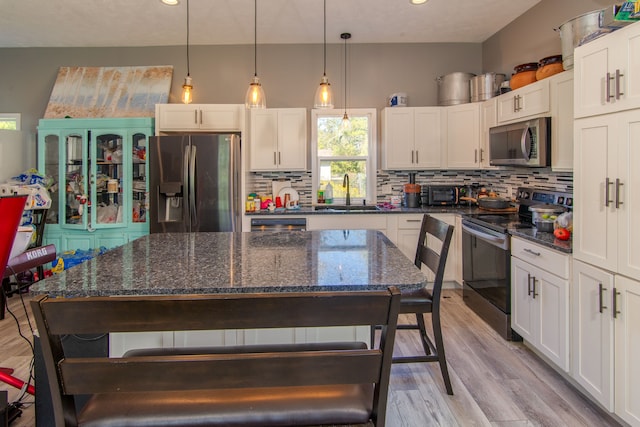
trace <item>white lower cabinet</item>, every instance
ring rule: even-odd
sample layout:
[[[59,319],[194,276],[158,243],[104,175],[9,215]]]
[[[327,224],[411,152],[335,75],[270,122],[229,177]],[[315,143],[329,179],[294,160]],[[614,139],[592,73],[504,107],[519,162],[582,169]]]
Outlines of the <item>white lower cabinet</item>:
[[[414,261],[418,242],[418,236],[420,231],[423,214],[399,214],[397,215],[388,215],[387,231],[387,235],[392,242],[412,261]],[[461,227],[458,223],[460,218],[457,214],[430,214],[433,216],[449,224],[454,226],[454,232],[450,246],[445,269],[444,278],[444,282],[455,282],[461,285],[462,281],[461,248]],[[428,280],[433,280],[433,275],[425,266],[423,270],[427,276]],[[440,247],[434,246],[434,249],[439,250]]]
[[[614,394],[615,404],[615,413],[621,418],[633,426],[640,426],[640,282],[618,275],[615,279],[616,304],[613,306],[616,310],[615,317],[615,388]]]
[[[535,348],[565,372],[569,372],[569,328],[570,256],[555,251],[516,237],[512,237],[511,277],[512,281],[511,303],[512,311],[511,321],[513,330],[519,333],[527,343]]]
[[[572,297],[572,358],[571,375],[596,401],[628,423],[633,426],[640,426],[640,364],[638,360],[640,349],[640,282],[609,272],[579,261],[574,261]]]

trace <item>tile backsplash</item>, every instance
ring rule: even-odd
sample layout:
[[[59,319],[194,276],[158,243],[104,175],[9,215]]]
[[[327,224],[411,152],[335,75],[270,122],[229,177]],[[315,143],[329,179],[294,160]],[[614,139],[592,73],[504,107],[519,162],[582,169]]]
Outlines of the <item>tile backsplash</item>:
[[[554,172],[549,168],[502,168],[485,170],[431,170],[415,172],[415,182],[421,186],[445,184],[458,185],[471,185],[484,186],[495,191],[503,197],[514,197],[518,186],[527,186],[573,193],[573,172]],[[300,172],[266,172],[258,173],[252,172],[248,174],[246,184],[247,193],[252,192],[262,194],[271,193],[272,179],[291,179],[291,186],[299,193],[301,206],[311,206],[315,192],[312,188],[311,171]],[[409,171],[387,171],[377,170],[377,202],[389,201],[390,195],[401,195],[404,184],[409,182]]]

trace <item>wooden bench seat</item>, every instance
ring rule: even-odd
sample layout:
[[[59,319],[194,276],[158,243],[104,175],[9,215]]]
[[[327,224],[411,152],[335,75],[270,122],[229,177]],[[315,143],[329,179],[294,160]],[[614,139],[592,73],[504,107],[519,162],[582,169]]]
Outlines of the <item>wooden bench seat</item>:
[[[399,305],[398,289],[383,292],[335,293],[302,293],[123,297],[105,298],[101,297],[54,299],[42,297],[32,302],[49,380],[57,426],[125,427],[148,426],[255,426],[384,425],[393,343]],[[266,346],[246,346],[132,350],[120,358],[89,358],[65,357],[61,340],[66,334],[82,334],[176,330],[196,330],[373,325],[384,325],[383,338],[377,348],[370,349],[366,344],[356,342],[289,344]],[[72,396],[81,394],[91,395],[87,404],[77,413]]]

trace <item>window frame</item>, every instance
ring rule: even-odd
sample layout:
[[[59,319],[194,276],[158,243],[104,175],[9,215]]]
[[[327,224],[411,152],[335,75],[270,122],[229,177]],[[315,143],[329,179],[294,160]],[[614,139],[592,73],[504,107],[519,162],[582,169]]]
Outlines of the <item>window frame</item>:
[[[374,108],[358,108],[354,109],[348,109],[347,112],[350,117],[358,117],[367,116],[369,125],[368,134],[368,154],[366,162],[367,173],[366,182],[367,199],[365,200],[367,205],[375,205],[377,202],[377,135],[377,110]],[[346,111],[339,109],[311,109],[311,116],[312,127],[311,132],[312,188],[312,205],[317,205],[317,191],[320,180],[320,160],[317,153],[318,147],[318,139],[317,124],[318,118],[325,117],[336,117],[341,119]],[[334,204],[345,204],[345,199],[334,199]],[[362,199],[352,199],[351,204],[362,204]]]
[[[16,125],[16,131],[21,131],[21,114],[19,113],[0,113],[0,122],[14,122]],[[12,129],[1,129],[4,130],[14,130]]]

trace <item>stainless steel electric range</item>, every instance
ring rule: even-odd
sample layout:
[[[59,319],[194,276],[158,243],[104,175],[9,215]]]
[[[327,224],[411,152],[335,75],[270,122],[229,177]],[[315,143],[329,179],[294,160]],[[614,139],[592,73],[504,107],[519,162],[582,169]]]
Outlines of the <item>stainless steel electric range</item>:
[[[532,228],[532,214],[529,210],[530,206],[540,204],[559,205],[572,210],[573,201],[572,194],[521,186],[517,191],[517,209],[512,209],[465,215],[462,220],[463,299],[468,306],[503,337],[508,340],[521,340],[518,334],[511,330],[511,313],[510,240],[509,229]]]

